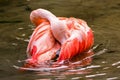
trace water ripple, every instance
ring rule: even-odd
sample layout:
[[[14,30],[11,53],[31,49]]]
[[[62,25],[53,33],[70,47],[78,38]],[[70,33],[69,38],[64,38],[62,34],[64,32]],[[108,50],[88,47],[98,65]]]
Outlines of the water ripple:
[[[120,61],[113,63],[112,66],[115,66],[120,64]]]
[[[115,80],[119,78],[117,77],[112,77],[110,78],[105,79],[107,80]]]
[[[95,77],[102,76],[106,75],[106,73],[100,73],[100,74],[88,75],[84,77],[89,78]]]

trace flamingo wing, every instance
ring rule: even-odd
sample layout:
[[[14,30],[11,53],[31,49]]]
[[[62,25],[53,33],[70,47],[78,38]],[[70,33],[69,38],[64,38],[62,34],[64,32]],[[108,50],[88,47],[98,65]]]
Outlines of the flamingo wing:
[[[72,18],[71,20],[71,18],[67,21],[65,21],[70,23],[67,24],[69,28],[70,36],[62,45],[61,47],[61,51],[59,56],[58,61],[66,60],[67,59],[71,59],[76,55],[80,54],[86,51],[88,51],[93,44],[93,35],[91,29],[87,26],[86,22],[83,21],[83,20]]]

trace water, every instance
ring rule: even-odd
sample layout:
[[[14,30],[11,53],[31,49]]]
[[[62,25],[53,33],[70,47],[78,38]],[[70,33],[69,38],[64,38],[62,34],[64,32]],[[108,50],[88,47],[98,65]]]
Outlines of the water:
[[[119,80],[120,78],[120,35],[119,37],[120,31],[120,16],[120,1],[118,0],[48,0],[50,1],[42,0],[0,0],[0,52],[0,80]],[[32,32],[34,27],[31,23],[29,19],[29,18],[30,11],[41,7],[47,9],[57,15],[55,16],[60,16],[71,17],[71,16],[83,19],[88,22],[88,25],[93,29],[95,37],[95,45],[99,44],[103,44],[95,50],[95,53],[105,48],[109,50],[103,54],[97,55],[94,56],[91,64],[87,66],[81,67],[77,66],[77,67],[73,69],[63,70],[44,71],[34,72],[30,71],[24,72],[17,70],[12,66],[15,65],[19,65],[21,66],[23,64],[18,63],[18,60],[22,60],[26,59],[26,53],[25,53],[29,38]]]

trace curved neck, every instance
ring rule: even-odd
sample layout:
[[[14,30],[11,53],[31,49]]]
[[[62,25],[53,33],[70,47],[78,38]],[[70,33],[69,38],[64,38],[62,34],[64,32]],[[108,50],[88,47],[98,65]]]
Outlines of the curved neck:
[[[43,9],[39,9],[32,11],[32,12],[30,16],[31,21],[35,24],[35,22],[39,19],[45,19],[49,21],[51,26],[51,30],[53,34],[54,37],[62,44],[66,39],[67,38],[66,34],[67,30],[66,32],[67,29],[65,28],[67,28],[65,24],[63,23],[65,22],[60,21],[55,15],[48,11]]]
[[[50,12],[44,9],[38,9],[33,11],[32,11],[30,15],[30,18],[33,23],[36,24],[36,21],[39,19],[45,19],[49,21],[51,25],[53,21],[54,22],[57,22],[58,20],[58,18]]]

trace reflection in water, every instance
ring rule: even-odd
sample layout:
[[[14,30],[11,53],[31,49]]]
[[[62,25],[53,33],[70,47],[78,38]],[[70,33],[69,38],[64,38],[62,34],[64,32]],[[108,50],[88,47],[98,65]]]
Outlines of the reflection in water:
[[[39,75],[43,75],[46,74],[47,76],[47,73],[51,73],[50,76],[51,74],[54,75],[58,74],[56,75],[61,74],[67,75],[76,74],[85,74],[90,73],[91,70],[90,69],[99,67],[101,66],[90,65],[92,66],[87,66],[87,65],[89,65],[91,63],[92,59],[93,52],[91,52],[83,54],[82,58],[80,55],[79,57],[79,61],[78,58],[76,62],[74,59],[74,62],[67,61],[63,61],[65,62],[61,64],[60,62],[60,64],[55,62],[48,61],[45,63],[38,64],[40,65],[37,67],[35,67],[31,68],[33,67],[29,68],[23,67],[19,67],[14,65],[13,67],[15,68],[24,71],[22,70],[29,71],[34,71],[38,73]],[[86,66],[85,68],[82,66]],[[29,65],[28,66],[30,67]]]
[[[100,51],[95,54],[92,53],[94,52],[86,53],[88,54],[84,54],[81,56],[83,57],[79,56],[79,61],[77,58],[77,61],[69,62],[71,61],[64,61],[64,63],[60,64],[59,64],[55,62],[47,61],[46,63],[42,63],[38,65],[40,66],[31,68],[24,67],[20,67],[13,65],[14,68],[24,71],[32,71],[37,72],[38,75],[42,75],[46,74],[47,75],[48,73],[52,73],[50,74],[49,75],[53,74],[51,75],[62,74],[66,75],[77,74],[86,74],[91,73],[91,69],[102,67],[99,65],[88,65],[91,63],[93,56],[99,55],[106,52],[106,50],[104,49]],[[104,74],[97,74],[93,75],[87,76],[87,78],[93,76],[91,77],[95,76],[94,77],[98,76],[102,76]],[[30,67],[29,64],[28,66]],[[83,56],[84,55],[84,58]]]

